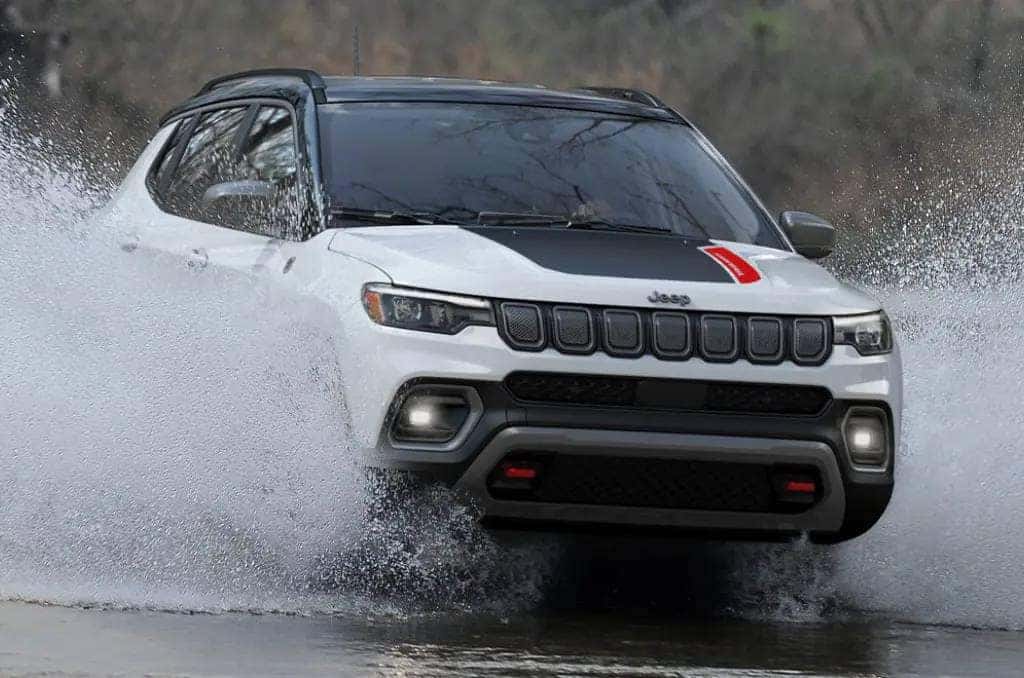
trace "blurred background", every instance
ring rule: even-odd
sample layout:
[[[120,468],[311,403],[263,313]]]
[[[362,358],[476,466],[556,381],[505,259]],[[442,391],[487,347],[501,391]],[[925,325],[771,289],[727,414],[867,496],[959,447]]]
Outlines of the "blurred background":
[[[819,212],[849,230],[890,222],[909,196],[923,191],[934,198],[938,182],[975,193],[991,180],[992,156],[1019,144],[1024,58],[1024,3],[1020,0],[569,0],[290,0],[161,0],[0,0],[0,67],[13,75],[19,89],[19,114],[51,129],[56,119],[73,149],[86,157],[105,151],[108,167],[120,172],[151,133],[160,114],[215,75],[264,66],[303,66],[337,74],[427,74],[533,82],[554,86],[617,85],[649,89],[691,118],[730,157],[774,211],[789,208]]]

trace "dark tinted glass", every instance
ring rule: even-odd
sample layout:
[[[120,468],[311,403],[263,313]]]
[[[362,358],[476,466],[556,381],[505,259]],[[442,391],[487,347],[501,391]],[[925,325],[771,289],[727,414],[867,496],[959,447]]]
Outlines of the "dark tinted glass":
[[[235,148],[241,125],[245,118],[247,107],[214,110],[202,115],[191,136],[166,192],[165,197],[169,208],[176,213],[193,219],[210,220],[203,213],[202,196],[209,187],[217,183],[233,180],[235,176],[233,172]]]
[[[265,106],[260,109],[242,146],[240,172],[243,178],[281,183],[294,181],[297,171],[296,149],[291,115],[287,109]]]
[[[783,247],[777,232],[753,200],[685,125],[602,113],[514,106],[420,103],[372,103],[322,106],[320,123],[325,180],[334,207],[432,213],[452,221],[475,222],[480,211],[554,215],[668,229],[692,238],[710,238]]]
[[[241,146],[238,165],[235,169],[238,179],[267,182],[273,185],[273,197],[259,205],[257,210],[250,209],[236,214],[225,215],[225,219],[234,223],[235,227],[277,238],[297,238],[301,232],[301,210],[297,181],[297,151],[292,117],[287,108],[272,106],[263,106],[259,110]]]
[[[292,117],[287,108],[263,105],[258,111],[247,106],[219,109],[202,114],[186,144],[180,160],[163,195],[165,208],[184,217],[278,238],[299,238],[304,232],[298,185],[297,151]],[[241,182],[224,190],[219,199],[203,201],[210,186]]]

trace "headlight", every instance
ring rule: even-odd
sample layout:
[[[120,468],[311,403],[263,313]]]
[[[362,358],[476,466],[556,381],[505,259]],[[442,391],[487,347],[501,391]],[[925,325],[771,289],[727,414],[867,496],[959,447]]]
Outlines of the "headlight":
[[[455,334],[470,325],[495,326],[493,311],[490,302],[483,299],[398,288],[381,284],[372,284],[364,286],[362,302],[370,318],[378,324],[405,329],[450,334]]]
[[[861,355],[875,355],[891,353],[893,346],[893,339],[891,327],[888,318],[885,313],[881,312],[855,316],[833,317],[834,333],[834,343],[838,345],[842,344],[854,346]]]

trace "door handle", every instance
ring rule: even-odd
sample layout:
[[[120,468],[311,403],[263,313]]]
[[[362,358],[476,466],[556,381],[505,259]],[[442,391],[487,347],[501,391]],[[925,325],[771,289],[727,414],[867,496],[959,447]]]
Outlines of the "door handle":
[[[186,255],[186,263],[188,267],[193,270],[199,270],[205,268],[209,262],[209,258],[207,252],[201,248],[193,248],[188,251]]]

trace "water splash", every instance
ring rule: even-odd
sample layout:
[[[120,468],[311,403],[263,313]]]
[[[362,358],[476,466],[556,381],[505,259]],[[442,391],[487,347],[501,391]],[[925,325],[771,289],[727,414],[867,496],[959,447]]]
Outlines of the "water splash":
[[[821,619],[838,609],[869,611],[908,621],[1024,629],[1024,589],[1020,585],[1020,563],[1024,556],[1024,458],[1021,454],[1024,417],[1017,394],[1024,379],[1024,354],[1019,348],[1024,316],[1024,294],[1020,285],[1024,257],[1024,156],[1014,135],[987,139],[985,171],[967,179],[957,167],[934,186],[909,183],[882,241],[863,243],[848,237],[836,266],[846,276],[873,287],[894,319],[903,352],[905,375],[905,414],[902,445],[897,456],[897,483],[892,502],[879,524],[863,537],[838,547],[741,547],[734,575],[743,614],[788,620]]]
[[[408,521],[390,541],[369,538],[363,522],[364,478],[349,447],[339,385],[345,378],[343,363],[322,313],[278,296],[255,280],[125,253],[98,220],[86,220],[109,195],[110,187],[95,187],[45,139],[25,137],[12,125],[0,124],[0,229],[4,242],[0,282],[0,451],[0,598],[188,610],[395,611],[379,601],[380,582],[404,583],[434,592],[416,599],[437,606],[458,606],[471,599],[501,605],[509,593],[522,601],[534,597],[538,555],[500,548],[451,502],[434,501],[431,532]],[[329,561],[348,572],[344,590],[322,584],[336,574],[323,569]],[[411,549],[401,530],[421,536]],[[529,576],[519,576],[523,559],[530,560]],[[494,582],[514,582],[491,596]]]

